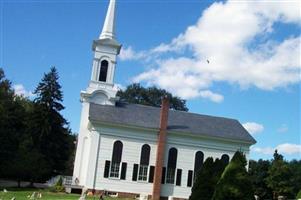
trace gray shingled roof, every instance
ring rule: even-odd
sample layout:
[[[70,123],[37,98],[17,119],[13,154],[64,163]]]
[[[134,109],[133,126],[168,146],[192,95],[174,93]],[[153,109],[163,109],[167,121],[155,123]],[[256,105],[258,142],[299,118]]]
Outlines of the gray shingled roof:
[[[256,143],[255,139],[251,136],[237,120],[233,119],[198,114],[181,111],[171,110],[169,111],[168,126],[168,131],[187,133],[203,136],[215,137],[227,139],[236,140],[253,144]],[[156,107],[133,104],[119,103],[115,106],[103,105],[99,105],[91,103],[89,113],[89,120],[99,122],[139,127],[157,129],[159,128],[160,108]]]

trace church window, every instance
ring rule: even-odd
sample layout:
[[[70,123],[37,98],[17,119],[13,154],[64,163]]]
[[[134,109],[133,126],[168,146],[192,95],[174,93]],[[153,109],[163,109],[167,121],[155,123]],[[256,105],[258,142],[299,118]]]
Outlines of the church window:
[[[149,166],[150,150],[150,146],[148,144],[144,144],[141,149],[140,162],[140,164],[138,176],[138,181],[147,181],[148,170]]]
[[[123,145],[122,142],[118,141],[117,141],[114,143],[112,157],[111,162],[110,173],[110,177],[115,178],[119,178],[120,171],[120,167],[122,154]]]
[[[172,148],[169,150],[168,161],[167,168],[166,183],[173,184],[174,184],[175,178],[176,167],[177,161],[177,150],[176,148]]]
[[[147,181],[148,167],[147,165],[140,165],[139,172],[138,180],[141,181]]]
[[[227,154],[223,154],[221,158],[222,161],[226,164],[230,163],[229,162],[229,158],[230,159],[228,155]]]
[[[194,178],[196,178],[198,171],[202,168],[204,157],[204,153],[201,151],[197,151],[195,155],[194,171]]]
[[[107,60],[102,60],[101,63],[99,77],[99,81],[106,82],[107,77],[108,65],[109,64]]]
[[[112,162],[111,167],[110,177],[115,178],[119,178],[119,173],[120,163]]]

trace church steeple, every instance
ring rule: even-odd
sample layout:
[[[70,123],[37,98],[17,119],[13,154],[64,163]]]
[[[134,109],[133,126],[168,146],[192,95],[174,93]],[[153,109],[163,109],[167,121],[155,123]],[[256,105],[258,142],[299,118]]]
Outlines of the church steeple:
[[[115,71],[117,56],[120,52],[121,46],[115,38],[115,28],[116,0],[110,0],[105,20],[102,31],[98,39],[93,41],[92,49],[94,52],[94,56],[92,69],[91,78],[87,91],[82,93],[82,98],[88,97],[87,100],[94,103],[101,104],[107,104],[114,105],[115,103],[117,90],[114,86],[114,79]]]
[[[106,16],[102,31],[100,35],[99,39],[103,39],[107,38],[111,39],[115,39],[115,17],[116,1],[114,0],[110,0],[110,1]]]

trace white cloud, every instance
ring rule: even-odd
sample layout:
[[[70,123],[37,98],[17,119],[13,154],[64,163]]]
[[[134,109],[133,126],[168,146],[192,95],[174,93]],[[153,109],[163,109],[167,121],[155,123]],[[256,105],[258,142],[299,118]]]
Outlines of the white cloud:
[[[288,130],[288,126],[286,124],[282,124],[277,130],[277,132],[282,133],[286,133]]]
[[[121,48],[121,50],[119,56],[120,60],[124,61],[129,60],[137,60],[141,59],[145,57],[145,54],[142,52],[138,52],[134,51],[132,47],[130,46],[126,48]]]
[[[273,148],[274,147],[254,147],[250,149],[255,152],[264,154],[268,155],[272,155],[275,151],[277,149],[280,154],[285,154],[290,155],[297,154],[301,155],[301,145],[296,144],[284,143],[285,144],[281,144]]]
[[[222,95],[215,93],[212,92],[208,90],[204,90],[206,91],[200,91],[199,93],[200,97],[205,98],[207,98],[214,102],[218,103],[223,101],[224,97]]]
[[[267,147],[262,148],[260,147],[254,147],[250,149],[252,150],[250,151],[254,151],[254,152],[263,154],[267,155],[271,155],[275,152],[275,148]]]
[[[265,2],[251,1],[229,1],[214,3],[204,11],[196,24],[188,27],[184,32],[167,44],[163,43],[147,51],[136,52],[130,47],[126,49],[121,58],[128,58],[137,59],[146,57],[152,62],[151,66],[156,66],[134,77],[133,81],[140,82],[144,82],[149,85],[156,85],[170,91],[183,98],[189,99],[198,97],[207,98],[209,93],[205,96],[203,91],[208,91],[213,94],[216,94],[209,89],[215,82],[226,82],[232,84],[238,84],[242,89],[246,89],[250,87],[256,87],[263,90],[273,90],[280,87],[285,87],[289,85],[298,83],[301,79],[300,72],[300,35],[295,35],[288,36],[281,41],[276,41],[270,38],[271,33],[275,32],[274,27],[276,23],[293,24],[291,25],[300,26],[301,17],[299,13],[300,3],[299,1],[274,2],[270,1]],[[220,93],[218,98],[208,98],[211,100],[218,102],[223,101]],[[191,51],[192,56],[187,57],[186,50]]]
[[[34,94],[30,91],[26,90],[24,86],[21,84],[15,84],[17,85],[13,85],[13,89],[14,89],[16,95],[20,96],[29,97],[34,97]]]
[[[261,124],[260,124],[253,122],[247,122],[243,124],[243,126],[250,134],[254,135],[259,133],[263,131],[264,130],[264,126]]]

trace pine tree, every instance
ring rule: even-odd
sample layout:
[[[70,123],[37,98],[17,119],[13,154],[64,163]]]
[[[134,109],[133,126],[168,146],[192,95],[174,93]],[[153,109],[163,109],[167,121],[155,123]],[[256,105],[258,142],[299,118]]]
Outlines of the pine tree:
[[[64,109],[64,107],[61,103],[63,100],[63,95],[61,90],[61,86],[58,82],[59,76],[57,71],[55,67],[51,67],[50,72],[46,74],[44,74],[44,76],[42,80],[38,85],[34,93],[37,95],[35,101],[39,104],[43,105],[47,108],[58,112]]]
[[[192,192],[190,198],[189,196],[189,200],[211,200],[214,192],[215,187],[224,169],[227,164],[221,160],[217,158],[214,162],[212,157],[208,157],[205,161],[202,167],[198,173],[197,174],[196,179],[192,188]]]
[[[26,126],[25,120],[26,116],[25,110],[22,104],[27,100],[17,96],[16,96],[11,86],[11,82],[5,78],[4,70],[0,68],[0,145],[0,177],[9,178],[15,178],[16,174],[13,168],[9,167],[18,156],[18,149],[21,137],[25,134]]]
[[[270,168],[271,164],[272,163],[268,160],[264,160],[260,159],[258,161],[250,160],[249,165],[249,175],[250,173],[252,183],[254,187],[254,194],[258,196],[261,199],[272,199],[272,192],[270,188],[268,188],[266,183],[265,180],[268,176],[268,169]]]
[[[238,151],[239,152],[236,152],[228,166],[225,169],[220,179],[217,184],[212,200],[226,200],[224,199],[231,200],[253,200],[254,198],[254,194],[250,178],[246,170],[246,166],[247,162],[245,157],[243,153]]]
[[[272,160],[272,164],[268,171],[268,177],[265,179],[268,187],[273,191],[273,199],[277,199],[279,197],[278,196],[282,195],[290,197],[294,197],[295,194],[293,194],[294,187],[293,182],[293,173],[290,168],[288,164],[288,163],[283,160],[283,156],[280,154],[278,154],[277,149],[274,154],[274,159]]]
[[[47,172],[43,171],[41,172],[45,180],[52,175],[59,173],[63,173],[66,169],[66,164],[73,149],[73,142],[70,138],[71,136],[67,121],[59,112],[65,107],[62,105],[63,97],[60,84],[58,82],[59,77],[56,68],[52,67],[49,73],[45,74],[43,78],[37,87],[34,93],[37,95],[33,111],[31,114],[30,125],[30,131],[33,140],[33,144],[42,155],[39,160],[45,159],[45,161],[49,167],[49,171]]]

